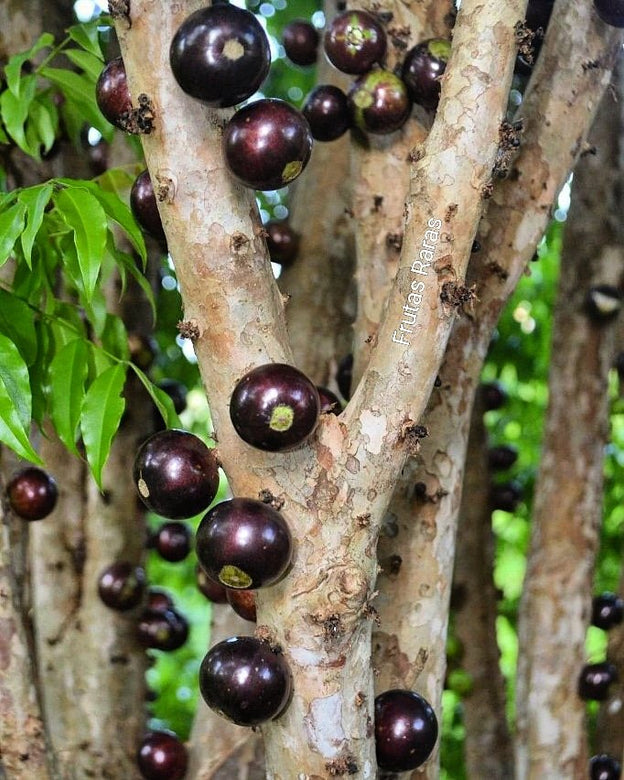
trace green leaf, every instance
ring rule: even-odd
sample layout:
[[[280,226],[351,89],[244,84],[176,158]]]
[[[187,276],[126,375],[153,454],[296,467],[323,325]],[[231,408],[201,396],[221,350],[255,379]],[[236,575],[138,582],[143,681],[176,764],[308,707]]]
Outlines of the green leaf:
[[[31,394],[28,370],[17,348],[9,338],[0,333],[0,440],[12,449],[20,456],[37,463],[42,463],[40,459],[29,442],[28,431],[31,421]]]
[[[156,304],[152,288],[148,280],[138,267],[133,257],[109,245],[109,249],[116,261],[123,285],[125,291],[125,279],[126,273],[130,273],[142,290],[150,306],[152,314],[153,321],[156,322]]]
[[[23,254],[27,264],[31,268],[31,262],[32,248],[37,234],[43,221],[44,213],[46,207],[53,193],[53,185],[50,183],[23,189],[18,196],[18,201],[26,206],[27,212],[26,226],[20,237]]]
[[[98,487],[102,490],[102,471],[109,454],[113,438],[118,428],[125,406],[125,401],[121,395],[124,386],[126,374],[126,364],[118,364],[107,369],[96,378],[90,386],[83,402],[80,420],[80,425],[88,462]]]
[[[61,189],[55,196],[55,205],[74,234],[74,239],[84,294],[87,300],[91,299],[97,283],[100,270],[106,248],[107,230],[107,221],[105,212],[96,199],[83,187]]]
[[[128,336],[125,325],[119,316],[107,313],[104,327],[100,337],[102,344],[102,348],[122,360],[129,360],[129,351]]]
[[[167,393],[153,383],[142,370],[137,367],[134,363],[130,363],[130,366],[138,377],[153,400],[168,428],[181,428],[182,425],[178,415],[175,411],[172,399]]]
[[[86,51],[78,49],[66,49],[64,53],[67,58],[73,63],[88,74],[94,82],[96,82],[104,67],[102,58]]]
[[[5,132],[1,124],[0,125],[0,144],[7,144],[11,143],[9,138]]]
[[[26,302],[17,296],[0,288],[0,332],[9,338],[17,347],[26,364],[30,366],[35,361],[37,353],[37,338],[32,309]]]
[[[70,38],[86,51],[100,59],[102,68],[103,61],[98,32],[100,27],[103,23],[102,18],[100,17],[89,22],[75,25],[70,27],[67,32]],[[68,54],[72,50],[68,50],[64,53]]]
[[[4,264],[10,255],[17,239],[22,232],[26,213],[26,208],[25,204],[18,202],[10,207],[0,215],[0,266]]]
[[[22,77],[22,65],[40,50],[54,44],[54,37],[49,33],[43,33],[31,48],[25,52],[21,52],[11,57],[5,67],[5,74],[8,88],[15,97],[19,99],[21,95],[21,86],[24,80]]]
[[[61,89],[67,100],[74,104],[81,114],[82,122],[91,124],[104,134],[110,127],[98,109],[95,99],[95,83],[88,75],[76,73],[65,69],[46,67],[41,69],[41,74]]]
[[[0,110],[3,122],[7,132],[25,153],[32,155],[33,150],[29,147],[26,139],[24,126],[28,117],[31,105],[36,93],[36,76],[32,74],[23,78],[21,82],[22,86],[18,97],[8,89],[0,94]],[[37,149],[34,154],[39,154]]]
[[[51,361],[49,370],[51,391],[50,398],[50,413],[56,432],[61,440],[69,450],[77,454],[75,442],[85,396],[85,384],[88,372],[88,345],[84,339],[77,338],[64,345]]]
[[[59,123],[58,116],[58,111],[53,103],[42,96],[39,96],[32,102],[29,114],[29,123],[27,128],[32,128],[33,133],[36,137],[36,146],[42,145],[47,153],[52,147],[55,141]]]

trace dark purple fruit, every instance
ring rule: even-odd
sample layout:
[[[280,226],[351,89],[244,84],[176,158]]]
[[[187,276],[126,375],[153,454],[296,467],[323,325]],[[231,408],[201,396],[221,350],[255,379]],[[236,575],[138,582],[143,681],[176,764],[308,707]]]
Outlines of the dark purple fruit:
[[[238,615],[249,622],[256,622],[256,602],[255,591],[251,590],[239,590],[227,589],[227,601]]]
[[[341,89],[332,85],[318,85],[308,94],[301,111],[309,124],[314,139],[323,142],[327,142],[337,139],[349,129],[351,122],[349,107],[347,97]]]
[[[370,70],[374,64],[381,62],[386,53],[387,43],[386,33],[381,25],[373,15],[363,10],[350,10],[342,13],[335,17],[327,29],[324,39],[324,48],[329,61],[338,69],[345,73],[352,74],[363,74]]]
[[[125,611],[133,609],[141,602],[146,584],[146,576],[143,568],[126,561],[121,561],[110,564],[100,575],[98,582],[98,594],[103,603],[108,607],[117,611]]]
[[[264,226],[266,233],[266,242],[271,261],[288,267],[296,258],[298,252],[300,237],[292,228],[287,220],[270,220]]]
[[[298,19],[290,22],[284,26],[282,34],[282,42],[287,56],[294,64],[305,67],[315,64],[317,57],[317,52],[319,41],[319,35],[317,29],[308,21]]]
[[[609,592],[605,592],[593,598],[592,605],[592,614],[591,621],[592,625],[604,630],[608,630],[621,623],[624,618],[624,600],[615,594]]]
[[[589,763],[590,769],[590,780],[620,780],[621,776],[621,764],[614,758],[606,754],[592,756]]]
[[[499,483],[492,485],[490,492],[490,505],[492,510],[499,510],[512,513],[516,510],[523,497],[523,489],[517,482],[512,481],[504,483]]]
[[[481,385],[480,389],[484,410],[487,411],[498,410],[508,401],[508,394],[499,382],[491,382]]]
[[[148,171],[144,170],[136,179],[131,189],[130,196],[130,206],[133,214],[140,227],[147,233],[162,243],[166,243],[166,237],[163,228],[151,179]]]
[[[353,354],[349,353],[341,359],[338,365],[336,375],[336,381],[340,392],[344,399],[348,401],[351,395],[351,389],[353,366]]]
[[[146,608],[140,615],[137,625],[137,639],[143,647],[165,651],[172,651],[181,647],[187,641],[189,630],[188,622],[184,616],[172,609],[152,609]]]
[[[313,141],[309,126],[301,112],[286,102],[278,99],[262,99],[245,106],[236,112],[224,129],[223,147],[226,164],[232,175],[244,186],[258,190],[269,190],[278,189],[290,183],[300,175],[310,158]]]
[[[499,445],[488,450],[488,465],[490,470],[494,472],[504,471],[510,468],[516,463],[518,456],[518,452],[516,448],[508,445]]]
[[[439,38],[434,38],[419,43],[408,52],[403,63],[402,78],[406,85],[411,100],[429,110],[434,111],[438,105],[441,87],[440,80],[445,71],[451,49],[450,41]]]
[[[26,467],[13,476],[7,486],[7,495],[11,508],[15,514],[23,519],[34,521],[47,517],[55,508],[58,496],[58,490],[56,482],[46,471],[36,467]]]
[[[592,321],[599,323],[607,322],[613,319],[618,315],[622,305],[622,296],[620,291],[615,287],[611,285],[601,284],[590,288],[585,299],[585,310]]]
[[[162,524],[154,536],[153,543],[153,547],[164,560],[171,562],[178,562],[185,559],[191,550],[192,533],[190,529],[186,524],[179,522],[168,522]]]
[[[612,663],[606,662],[598,662],[600,663],[589,664],[584,666],[579,675],[577,689],[579,697],[584,700],[592,700],[603,701],[608,697],[609,687],[612,683],[618,679],[618,675],[616,667]]]
[[[258,500],[249,498],[235,498],[216,504],[203,518],[196,532],[196,551],[200,565],[211,578],[228,588],[253,589],[273,584],[281,578],[290,564],[293,549],[291,533],[282,515],[269,505]]]
[[[230,400],[230,419],[239,436],[250,445],[266,451],[281,451],[290,449],[304,442],[316,427],[320,411],[320,399],[315,385],[299,369],[287,364],[273,363],[259,366],[248,372],[236,385]]]
[[[261,25],[252,12],[227,3],[219,3],[195,11],[182,24],[175,34],[170,47],[170,65],[175,78],[183,91],[195,98],[215,107],[233,106],[245,100],[255,92],[268,74],[271,58],[268,39]]]
[[[317,386],[321,403],[321,414],[332,413],[337,416],[341,414],[342,410],[342,405],[339,399],[332,391],[325,387]]]
[[[624,28],[624,0],[594,0],[594,7],[598,15],[602,21],[609,25],[620,28]]]
[[[238,636],[219,642],[207,653],[200,666],[199,683],[201,695],[209,707],[228,720],[242,726],[254,726],[275,718],[285,709],[291,693],[292,683],[290,671],[283,655],[273,650],[268,643],[250,636]]]
[[[182,430],[172,429],[155,433],[143,443],[135,458],[133,474],[140,497],[147,508],[166,518],[179,519],[191,517],[206,509],[217,494],[219,479],[217,462],[212,451],[197,436]]]
[[[375,698],[375,738],[377,762],[380,769],[395,772],[410,771],[422,765],[430,755],[435,745],[438,735],[438,725],[436,716],[431,706],[422,696],[410,690],[392,689],[381,694]]]
[[[196,571],[196,575],[197,585],[201,593],[209,600],[214,603],[227,603],[227,591],[225,587],[212,579],[204,572],[202,568],[198,564]]]
[[[365,132],[373,134],[387,134],[398,130],[406,122],[410,115],[412,106],[405,83],[391,71],[376,69],[368,72],[354,82],[348,94],[348,103],[353,125]]]
[[[157,589],[150,588],[147,593],[146,608],[150,610],[162,611],[174,609],[174,602],[170,595],[167,592]]]
[[[188,756],[186,748],[176,735],[170,732],[160,730],[148,732],[142,740],[137,757],[138,768],[143,778],[147,780],[182,780],[186,774],[188,765]]]
[[[541,28],[544,31],[546,31],[551,15],[554,3],[554,0],[529,0],[526,12],[526,24],[529,29],[536,31]]]
[[[125,68],[122,58],[118,57],[110,61],[103,69],[96,83],[95,94],[97,104],[101,112],[108,121],[122,130],[127,130],[127,120],[132,108],[131,96],[128,88]]]

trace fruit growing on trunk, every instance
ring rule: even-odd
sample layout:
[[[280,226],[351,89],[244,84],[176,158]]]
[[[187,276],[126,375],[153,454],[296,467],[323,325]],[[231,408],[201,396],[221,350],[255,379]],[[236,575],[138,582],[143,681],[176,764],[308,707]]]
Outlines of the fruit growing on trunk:
[[[327,142],[337,139],[349,129],[351,123],[349,107],[347,97],[341,89],[333,85],[317,85],[307,96],[301,111],[309,124],[313,138],[318,141]]]
[[[162,524],[154,536],[152,543],[153,547],[164,560],[171,562],[178,562],[186,558],[191,549],[192,532],[186,524],[179,522],[169,522]]]
[[[319,35],[317,30],[310,22],[300,19],[296,19],[285,25],[282,32],[282,43],[287,56],[294,64],[302,66],[309,66],[315,64],[317,57],[317,52],[319,41]]]
[[[499,510],[512,513],[516,510],[523,497],[523,490],[521,485],[514,481],[504,483],[500,483],[492,485],[490,493],[490,503],[492,510]]]
[[[268,451],[281,451],[290,449],[304,442],[316,427],[320,411],[320,399],[315,385],[298,369],[287,364],[274,363],[259,366],[251,370],[237,383],[230,401],[230,419],[239,436],[250,445]]]
[[[345,73],[352,74],[363,74],[370,70],[374,64],[381,62],[386,53],[387,43],[386,33],[381,25],[373,15],[363,10],[350,10],[342,13],[334,18],[327,29],[324,39],[324,49],[329,60],[336,68]]]
[[[608,695],[609,686],[618,679],[618,675],[616,667],[612,663],[606,662],[598,662],[600,663],[589,664],[584,666],[579,676],[577,690],[581,699],[586,700],[595,700],[602,701],[606,699]]]
[[[101,112],[110,123],[123,130],[127,130],[127,119],[132,109],[132,103],[127,81],[126,72],[122,58],[118,57],[108,62],[102,71],[96,83],[95,94],[97,104]]]
[[[241,726],[254,726],[275,718],[284,710],[290,697],[292,684],[290,671],[283,655],[273,650],[269,644],[251,636],[237,636],[220,642],[210,649],[201,664],[199,675],[200,692],[207,705],[225,718]]]
[[[395,131],[404,125],[411,113],[412,104],[408,94],[406,85],[400,78],[390,71],[382,69],[376,69],[370,71],[355,81],[348,94],[348,103],[353,125],[365,132],[373,134],[387,134]]]
[[[434,111],[437,107],[439,100],[441,85],[441,78],[445,71],[451,50],[450,40],[438,38],[432,38],[418,44],[409,51],[405,57],[402,69],[402,78],[406,85],[411,100],[429,110]]]
[[[174,609],[174,602],[170,595],[166,592],[158,589],[150,588],[148,591],[146,602],[146,608],[151,610],[162,611]]]
[[[620,290],[612,285],[600,284],[590,288],[585,299],[585,309],[590,319],[598,324],[612,320],[618,315],[622,305],[622,296]]]
[[[136,630],[138,640],[144,647],[164,651],[173,651],[182,646],[187,641],[189,630],[189,624],[185,617],[173,609],[152,609],[146,608],[141,614],[138,620]]]
[[[176,735],[167,731],[159,730],[149,732],[142,740],[137,757],[138,768],[143,778],[147,780],[181,780],[186,775],[188,763],[188,757],[186,748]]]
[[[491,471],[497,472],[506,470],[510,468],[514,465],[518,457],[518,450],[508,445],[499,445],[488,450],[488,465]]]
[[[217,462],[212,451],[196,436],[183,430],[171,429],[154,434],[145,441],[135,456],[133,475],[139,494],[144,504],[153,512],[170,519],[179,519],[191,517],[206,509],[217,494],[219,479]]]
[[[590,769],[590,780],[620,780],[621,776],[621,764],[614,758],[606,754],[592,756],[589,763]]]
[[[266,233],[266,239],[267,247],[271,261],[279,264],[285,267],[290,265],[296,258],[299,247],[299,236],[292,228],[287,220],[270,220],[264,226]]]
[[[290,563],[293,549],[291,533],[282,515],[269,505],[252,498],[236,498],[216,504],[203,518],[196,532],[196,550],[199,562],[209,577],[228,588],[253,589],[273,584],[282,577]]]
[[[624,618],[624,600],[615,594],[608,591],[593,598],[591,624],[604,630],[608,630],[621,623]]]
[[[36,467],[26,467],[13,476],[6,487],[7,495],[10,506],[14,513],[23,519],[31,521],[41,520],[49,515],[54,510],[58,497],[58,490],[56,482],[46,471]]]
[[[223,148],[225,160],[230,173],[244,186],[258,190],[277,190],[295,180],[303,171],[311,155],[313,140],[309,126],[301,112],[283,100],[275,99],[262,99],[247,105],[237,111],[228,123],[223,133]]]
[[[219,3],[195,11],[184,21],[175,34],[170,46],[170,65],[176,81],[185,92],[195,98],[215,107],[233,106],[247,99],[257,90],[268,74],[271,59],[268,39],[262,27],[252,12],[227,3]]]
[[[389,772],[399,772],[410,771],[422,765],[431,754],[438,737],[438,725],[436,716],[429,703],[417,693],[409,690],[392,689],[377,696],[375,700],[375,743],[378,767]]]
[[[244,619],[251,622],[256,622],[256,602],[255,591],[241,589],[237,590],[231,589],[226,589],[227,601],[238,615]]]
[[[209,600],[214,603],[227,603],[227,595],[226,588],[219,583],[210,578],[203,570],[199,564],[196,569],[196,579],[198,588],[203,595]]]
[[[144,170],[138,176],[132,186],[130,194],[130,206],[133,214],[140,227],[163,245],[167,242],[159,212],[151,178],[148,171]]]
[[[594,7],[600,19],[609,25],[620,28],[624,28],[624,0],[594,0]]]
[[[98,594],[103,603],[108,607],[117,611],[125,611],[133,609],[141,602],[146,584],[146,578],[144,569],[127,561],[119,561],[108,566],[100,575],[98,582]]]
[[[330,390],[328,388],[317,386],[321,403],[321,414],[333,413],[337,416],[341,414],[342,410],[342,405],[339,398]]]

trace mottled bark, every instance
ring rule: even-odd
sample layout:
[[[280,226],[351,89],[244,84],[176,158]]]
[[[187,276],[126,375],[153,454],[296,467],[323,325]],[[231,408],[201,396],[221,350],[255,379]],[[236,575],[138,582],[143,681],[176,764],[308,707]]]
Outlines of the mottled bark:
[[[592,284],[622,284],[622,247],[614,243],[613,222],[619,220],[619,192],[622,180],[618,162],[619,126],[613,122],[614,98],[607,93],[590,139],[597,154],[585,156],[576,167],[572,190],[572,203],[565,228],[558,299],[555,307],[548,405],[541,462],[536,485],[530,548],[519,620],[519,656],[517,686],[517,769],[519,778],[568,778],[585,774],[588,759],[585,729],[585,703],[577,696],[576,683],[585,659],[585,635],[590,612],[593,574],[602,514],[603,454],[608,435],[607,378],[613,351],[613,327],[607,322],[593,322],[586,309],[586,296]]]
[[[492,530],[490,497],[491,479],[488,467],[488,439],[483,417],[483,405],[477,400],[472,415],[457,536],[457,550],[453,586],[457,593],[458,604],[454,614],[454,630],[462,648],[461,667],[471,678],[470,692],[463,697],[463,719],[466,731],[465,742],[466,773],[468,777],[484,776],[504,780],[513,780],[514,774],[513,746],[506,716],[506,689],[499,663],[500,657],[496,634],[497,596],[493,575],[495,542]]]

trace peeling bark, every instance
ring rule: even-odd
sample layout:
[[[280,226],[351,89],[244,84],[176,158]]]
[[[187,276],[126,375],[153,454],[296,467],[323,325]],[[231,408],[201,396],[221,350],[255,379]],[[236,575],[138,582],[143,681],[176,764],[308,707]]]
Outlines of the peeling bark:
[[[531,541],[519,620],[519,657],[517,690],[518,736],[516,757],[519,778],[566,778],[585,774],[588,759],[585,729],[585,704],[577,695],[576,682],[585,660],[585,634],[590,613],[593,573],[602,514],[603,452],[608,439],[607,379],[613,352],[613,328],[607,323],[594,323],[585,310],[585,297],[592,284],[622,284],[622,248],[613,245],[612,215],[609,211],[622,178],[617,162],[619,128],[612,124],[613,98],[607,93],[590,139],[596,146],[596,156],[586,155],[576,167],[572,190],[572,202],[564,234],[560,287],[554,314],[553,339],[549,385],[550,399],[547,413],[541,462],[536,485]]]

